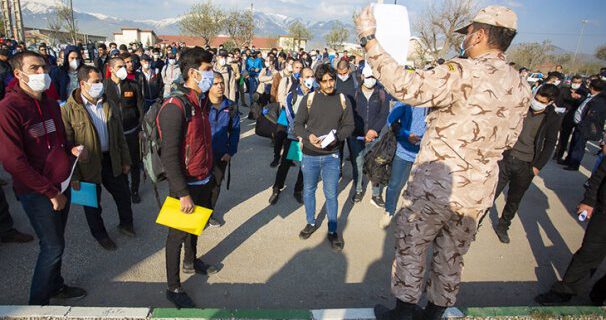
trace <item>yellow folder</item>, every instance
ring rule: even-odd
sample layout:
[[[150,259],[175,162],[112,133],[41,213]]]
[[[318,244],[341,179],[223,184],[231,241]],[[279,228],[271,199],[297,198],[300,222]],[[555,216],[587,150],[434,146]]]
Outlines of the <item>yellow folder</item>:
[[[203,207],[195,206],[195,211],[190,214],[183,213],[180,208],[180,200],[168,196],[160,211],[156,223],[162,225],[199,236],[206,225],[213,211]]]

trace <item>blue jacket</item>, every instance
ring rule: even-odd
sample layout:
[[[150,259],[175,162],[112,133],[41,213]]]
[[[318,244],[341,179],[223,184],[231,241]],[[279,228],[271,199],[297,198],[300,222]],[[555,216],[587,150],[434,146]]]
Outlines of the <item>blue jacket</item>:
[[[258,58],[253,59],[249,58],[246,63],[246,68],[249,74],[249,76],[253,77],[257,77],[260,73],[256,71],[254,71],[254,69],[258,69],[260,70],[264,68],[262,59]]]
[[[238,113],[229,109],[235,109],[235,103],[225,97],[224,100],[220,108],[211,107],[209,113],[209,119],[211,126],[213,155],[217,161],[226,154],[233,156],[237,153],[238,145],[240,137],[240,117]],[[230,114],[232,124],[231,131],[229,131]]]
[[[67,46],[64,51],[64,57],[62,66],[58,67],[51,67],[49,74],[54,84],[60,99],[60,101],[67,101],[71,92],[68,92],[67,93],[70,81],[69,74],[69,64],[68,57],[71,52],[76,52],[80,61],[80,68],[84,63],[83,59],[79,48],[75,46]]]
[[[422,139],[426,129],[425,119],[428,109],[426,108],[414,108],[409,105],[399,102],[397,102],[386,120],[389,126],[396,122],[399,122],[401,126],[396,138],[398,143],[397,155],[402,159],[413,162],[420,149],[419,145],[412,144],[409,140],[410,134],[412,133],[418,136]],[[413,113],[417,115],[416,122],[413,124]]]

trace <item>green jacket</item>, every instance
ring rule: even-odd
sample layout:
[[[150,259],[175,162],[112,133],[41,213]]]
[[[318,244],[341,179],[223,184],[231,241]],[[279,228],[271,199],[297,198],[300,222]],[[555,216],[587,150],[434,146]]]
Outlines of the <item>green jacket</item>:
[[[88,159],[85,161],[79,160],[77,167],[72,177],[72,181],[82,181],[100,184],[102,181],[102,159],[103,155],[97,132],[87,110],[85,108],[81,94],[81,89],[76,89],[68,99],[66,103],[61,109],[62,116],[68,141],[76,145],[82,145],[88,150]],[[109,140],[109,150],[113,174],[116,177],[122,174],[122,165],[131,165],[131,160],[127,143],[124,136],[120,111],[116,105],[108,101],[104,94],[103,98],[103,108],[107,121]]]

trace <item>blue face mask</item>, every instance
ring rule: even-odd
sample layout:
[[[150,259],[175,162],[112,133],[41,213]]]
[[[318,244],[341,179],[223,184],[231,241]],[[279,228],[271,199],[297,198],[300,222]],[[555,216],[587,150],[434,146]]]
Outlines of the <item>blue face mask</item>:
[[[297,80],[299,80],[300,76],[300,73],[293,73],[293,77]]]
[[[466,36],[463,40],[460,45],[460,48],[459,57],[466,57],[466,51],[476,45],[472,45],[466,48],[464,47],[465,43],[465,39],[468,37]]]

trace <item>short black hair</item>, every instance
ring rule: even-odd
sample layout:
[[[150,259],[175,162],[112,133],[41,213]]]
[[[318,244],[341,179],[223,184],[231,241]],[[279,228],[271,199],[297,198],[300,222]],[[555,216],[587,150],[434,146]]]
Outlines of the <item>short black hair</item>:
[[[203,62],[211,63],[213,58],[212,53],[198,46],[194,47],[183,50],[181,54],[179,63],[181,72],[184,80],[187,81],[189,76],[188,73],[189,69],[198,69]]]
[[[328,64],[322,64],[317,67],[314,76],[316,79],[316,81],[320,82],[324,76],[324,75],[328,74],[330,75],[332,79],[336,79],[336,71],[333,67]]]
[[[589,86],[595,90],[603,93],[606,88],[606,81],[600,80],[602,79],[597,78],[592,80],[591,81]]]
[[[128,50],[126,45],[125,44],[121,44],[119,47],[119,50],[124,50],[124,51]]]
[[[562,78],[558,72],[552,72],[554,73],[549,73],[546,79],[545,80],[546,82],[550,80],[555,79],[562,80]]]
[[[576,79],[581,80],[583,79],[581,75],[577,74],[576,73],[573,77],[572,75],[571,81],[578,80]]]
[[[543,84],[539,89],[536,94],[547,98],[551,101],[554,101],[559,95],[559,91],[560,91],[558,87],[552,84]]]
[[[36,57],[46,62],[46,61],[43,56],[36,52],[30,51],[23,51],[25,52],[18,53],[13,56],[9,61],[9,63],[11,66],[13,70],[22,70],[23,64],[23,60],[27,57]]]
[[[286,60],[287,58],[287,57],[286,53],[282,52],[281,51],[278,55],[279,58],[282,58]]]
[[[83,81],[87,82],[90,77],[90,73],[95,72],[100,74],[100,73],[99,69],[93,66],[85,65],[83,65],[78,71],[77,78],[78,76],[78,82]]]
[[[48,46],[44,43],[42,43],[37,47],[40,48],[45,48]]]
[[[99,43],[101,44],[98,44],[98,49],[102,49],[107,50],[107,46],[103,43]]]
[[[349,69],[349,64],[348,62],[344,60],[340,60],[337,65],[337,68],[338,70]]]
[[[530,71],[525,67],[521,67],[519,70],[519,72],[528,71]]]
[[[111,46],[116,46],[118,45],[114,42],[112,42],[109,44],[111,48]]]
[[[501,50],[502,51],[506,51],[509,47],[513,39],[517,34],[516,30],[503,27],[499,27],[487,24],[476,22],[472,24],[474,31],[482,29],[487,33],[488,37],[488,44]]]

